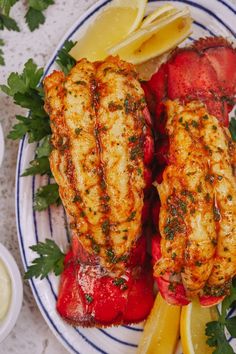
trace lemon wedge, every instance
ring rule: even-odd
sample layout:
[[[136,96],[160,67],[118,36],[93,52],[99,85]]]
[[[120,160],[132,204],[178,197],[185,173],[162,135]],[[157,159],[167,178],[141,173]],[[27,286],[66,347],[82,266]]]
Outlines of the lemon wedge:
[[[213,352],[214,348],[209,347],[206,343],[207,338],[205,334],[205,329],[206,323],[212,321],[217,320],[218,316],[218,312],[216,306],[207,308],[205,307],[201,307],[198,301],[194,300],[193,302],[188,305],[183,307],[181,313],[181,324],[180,328],[181,334],[181,339],[183,351],[184,354],[210,354]]]
[[[108,50],[109,54],[113,55],[118,54],[123,59],[134,64],[138,64],[162,54],[175,47],[191,34],[191,28],[192,20],[188,9],[186,8],[182,10],[178,10],[173,14],[156,21],[130,34],[127,38]]]
[[[102,60],[108,55],[107,49],[113,46],[125,38],[131,33],[138,28],[143,18],[147,1],[148,0],[114,0],[98,15],[88,28],[83,37],[79,39],[76,45],[70,50],[70,55],[77,60],[82,58],[86,58],[91,61]]]
[[[154,21],[158,19],[162,18],[171,14],[175,13],[177,10],[175,7],[170,4],[166,4],[164,5],[159,7],[147,16],[146,17],[143,21],[140,27],[141,28],[145,27]]]
[[[3,320],[6,315],[7,312],[10,304],[11,298],[11,281],[9,275],[3,262],[0,259],[0,321]]]
[[[179,326],[181,307],[167,304],[160,294],[158,294],[155,301],[154,306],[145,324],[144,331],[140,342],[138,347],[137,354],[155,354],[159,353],[172,354],[175,352],[175,348],[179,337]]]

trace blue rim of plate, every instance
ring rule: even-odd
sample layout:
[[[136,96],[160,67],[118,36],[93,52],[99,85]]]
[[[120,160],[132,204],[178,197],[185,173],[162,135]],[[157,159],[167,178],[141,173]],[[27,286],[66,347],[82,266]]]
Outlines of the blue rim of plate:
[[[27,143],[25,136],[20,142],[16,172],[16,218],[18,235],[18,239],[20,247],[21,255],[25,270],[28,268],[27,258],[25,252],[24,241],[24,237],[22,233],[20,211],[20,202],[19,204],[21,190],[20,189],[20,182],[22,158],[25,146]],[[112,1],[110,0],[100,0],[82,15],[73,27],[67,33],[58,46],[56,52],[49,61],[44,74],[45,77],[55,62],[58,52],[62,47],[64,42],[72,37],[89,19],[93,15],[102,8]],[[46,309],[40,297],[33,279],[29,281],[37,303],[45,319],[49,326],[63,345],[73,353],[81,354],[66,338],[63,333],[60,332],[56,324],[52,319]],[[161,2],[176,2],[194,7],[209,15],[227,30],[236,39],[236,32],[226,23],[213,11],[196,1],[184,0],[180,1],[176,0],[165,0]],[[108,354],[108,353],[100,348],[77,328],[74,329],[81,337],[88,344],[99,353]],[[234,16],[236,13],[236,7],[228,0],[212,0],[208,3],[219,3],[230,11]],[[102,333],[117,342],[117,341],[125,346],[130,346],[136,348],[136,344],[120,340],[113,335],[107,333],[105,329],[97,329]],[[206,34],[214,36],[216,35],[213,31],[204,24],[198,21],[194,21],[194,24],[206,32]],[[37,223],[36,213],[33,210],[33,216],[35,231],[35,241],[38,242]],[[51,218],[51,212],[49,207],[48,211],[51,235],[53,235],[53,228]],[[46,279],[56,300],[56,293],[48,276]],[[122,326],[127,329],[139,332],[143,330],[137,327]],[[32,192],[33,197],[35,193],[35,176],[32,179]],[[149,0],[149,2],[156,2],[159,0]],[[190,39],[193,40],[192,36]],[[65,213],[64,216],[66,218]]]

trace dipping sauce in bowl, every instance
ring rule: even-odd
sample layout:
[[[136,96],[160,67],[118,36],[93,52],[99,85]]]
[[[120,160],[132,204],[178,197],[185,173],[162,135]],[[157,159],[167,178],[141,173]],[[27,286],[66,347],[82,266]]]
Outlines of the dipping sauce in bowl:
[[[6,316],[10,306],[12,289],[11,280],[7,269],[5,265],[1,259],[0,260],[0,322],[2,322]]]
[[[5,339],[14,327],[21,309],[22,303],[23,293],[23,289],[21,275],[19,271],[18,267],[13,257],[9,251],[0,243],[0,343]]]

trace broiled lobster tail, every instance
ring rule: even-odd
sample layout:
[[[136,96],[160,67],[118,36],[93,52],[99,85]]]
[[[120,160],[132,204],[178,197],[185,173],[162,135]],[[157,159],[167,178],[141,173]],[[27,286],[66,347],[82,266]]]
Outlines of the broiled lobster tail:
[[[58,185],[61,198],[69,217],[72,234],[72,247],[65,260],[65,269],[61,278],[57,308],[62,317],[73,324],[85,326],[105,326],[116,324],[139,322],[147,316],[153,304],[153,283],[151,269],[147,266],[145,232],[144,224],[149,212],[148,201],[144,201],[150,187],[152,176],[149,167],[153,159],[154,145],[150,127],[151,123],[143,92],[133,66],[113,57],[109,57],[103,62],[91,63],[84,59],[80,60],[66,77],[62,72],[54,72],[45,79],[46,102],[45,107],[49,114],[53,135],[52,139],[53,149],[50,158],[51,169]]]
[[[177,49],[144,86],[150,111],[153,115],[155,132],[157,133],[155,159],[158,168],[155,177],[160,198],[155,201],[152,213],[157,232],[152,242],[152,253],[156,280],[162,296],[171,304],[186,305],[197,294],[202,306],[210,306],[219,303],[228,292],[233,277],[236,273],[235,251],[236,243],[235,227],[236,213],[235,178],[233,174],[235,147],[224,127],[228,127],[229,121],[228,115],[236,101],[236,51],[229,42],[220,37],[199,39],[191,47]]]

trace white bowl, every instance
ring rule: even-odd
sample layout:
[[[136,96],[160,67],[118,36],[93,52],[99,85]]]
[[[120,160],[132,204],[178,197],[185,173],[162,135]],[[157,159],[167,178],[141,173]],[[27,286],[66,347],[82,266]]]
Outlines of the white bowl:
[[[11,280],[12,296],[8,311],[5,318],[0,323],[0,343],[6,338],[11,331],[15,325],[17,319],[22,305],[23,293],[22,279],[17,265],[13,257],[7,249],[0,243],[0,258],[4,264],[7,270]]]
[[[4,141],[4,137],[1,124],[0,125],[0,167],[1,165],[3,160],[4,152],[4,145],[5,147]]]

